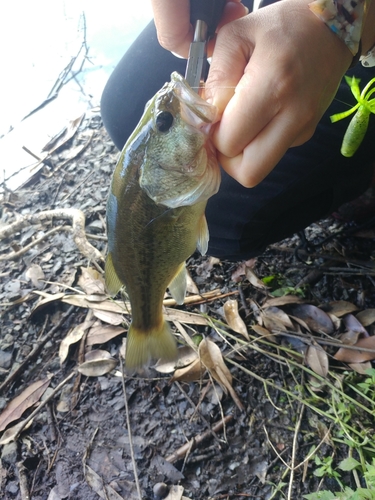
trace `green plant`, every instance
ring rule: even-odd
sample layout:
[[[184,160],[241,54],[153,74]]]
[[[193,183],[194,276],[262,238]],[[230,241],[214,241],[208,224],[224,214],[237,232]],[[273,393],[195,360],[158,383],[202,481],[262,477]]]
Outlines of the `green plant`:
[[[341,477],[340,473],[335,470],[333,466],[334,461],[333,456],[324,457],[323,459],[316,455],[315,458],[315,464],[319,467],[314,471],[314,475],[318,477],[327,477],[335,479],[342,488],[343,486],[340,479]]]

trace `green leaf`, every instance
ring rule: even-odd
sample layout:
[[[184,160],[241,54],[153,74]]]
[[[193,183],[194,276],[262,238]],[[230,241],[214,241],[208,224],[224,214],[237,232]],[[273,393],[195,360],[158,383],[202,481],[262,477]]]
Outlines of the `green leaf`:
[[[272,284],[276,279],[277,281],[277,276],[275,275],[271,275],[269,276],[263,277],[262,280],[264,283],[264,284],[268,285]]]
[[[361,463],[354,458],[352,457],[348,457],[339,463],[338,467],[342,470],[345,471],[351,471],[356,468],[362,465],[361,464]]]
[[[327,468],[325,466],[317,468],[314,472],[313,472],[316,477],[323,477],[327,472]]]
[[[309,494],[303,496],[304,499],[309,500],[334,500],[336,497],[332,492],[328,491],[319,491],[321,492],[317,492]]]

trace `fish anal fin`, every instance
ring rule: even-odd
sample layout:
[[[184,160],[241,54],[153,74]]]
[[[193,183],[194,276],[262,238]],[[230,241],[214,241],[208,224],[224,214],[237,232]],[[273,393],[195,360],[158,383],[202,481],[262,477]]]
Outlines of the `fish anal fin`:
[[[207,222],[205,215],[203,214],[199,222],[198,235],[197,244],[197,248],[201,254],[201,255],[205,255],[208,249],[209,233]]]
[[[130,325],[127,337],[125,361],[125,366],[128,371],[133,371],[146,365],[152,360],[156,360],[161,359],[167,361],[171,361],[177,358],[177,348],[175,339],[167,322],[163,318],[159,326],[147,331],[143,331],[131,325]]]
[[[107,256],[105,264],[105,282],[106,288],[108,292],[111,296],[115,296],[119,292],[123,285],[123,284],[118,277],[114,268],[111,252]]]
[[[176,274],[170,283],[168,287],[172,297],[176,300],[177,304],[182,305],[184,301],[186,293],[187,283],[187,273],[185,263],[184,261],[180,266]]]

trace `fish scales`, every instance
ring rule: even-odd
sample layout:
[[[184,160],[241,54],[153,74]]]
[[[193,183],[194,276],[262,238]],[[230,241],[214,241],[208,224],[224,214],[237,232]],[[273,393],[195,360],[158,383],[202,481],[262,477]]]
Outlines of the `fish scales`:
[[[178,302],[182,303],[185,292],[186,283],[184,262],[198,247],[204,252],[208,239],[208,232],[204,214],[207,199],[217,191],[220,183],[220,173],[214,150],[209,140],[209,128],[216,115],[215,109],[193,93],[181,76],[173,73],[171,82],[165,85],[146,106],[145,113],[123,150],[113,176],[107,207],[107,221],[109,248],[105,271],[107,288],[114,295],[124,284],[131,304],[132,320],[128,335],[125,364],[128,369],[135,369],[156,358],[173,359],[176,355],[176,343],[163,316],[163,300],[165,291],[168,286]]]

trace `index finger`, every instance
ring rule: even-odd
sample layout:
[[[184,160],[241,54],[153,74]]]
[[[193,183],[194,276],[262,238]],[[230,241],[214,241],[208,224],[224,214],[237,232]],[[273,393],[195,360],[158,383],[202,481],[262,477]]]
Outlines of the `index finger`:
[[[193,38],[193,29],[190,23],[190,4],[189,0],[151,0],[154,15],[154,19],[158,35],[159,43],[166,49],[175,52],[184,57],[188,57],[189,49],[190,44]]]

